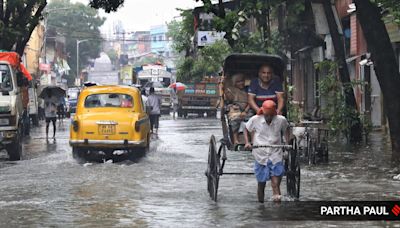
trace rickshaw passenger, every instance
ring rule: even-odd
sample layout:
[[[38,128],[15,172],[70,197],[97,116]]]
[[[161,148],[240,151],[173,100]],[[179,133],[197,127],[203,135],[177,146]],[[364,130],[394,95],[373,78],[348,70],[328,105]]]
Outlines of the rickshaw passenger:
[[[252,80],[248,92],[248,102],[252,109],[257,113],[258,113],[264,101],[269,100],[274,101],[277,105],[277,114],[282,116],[282,112],[284,105],[284,95],[282,85],[280,81],[273,78],[273,68],[267,64],[263,64],[259,69],[258,78]]]
[[[228,113],[229,123],[231,127],[233,134],[233,142],[235,146],[239,144],[239,131],[241,123],[249,118],[249,113],[250,107],[247,101],[247,88],[245,85],[245,76],[241,73],[237,73],[232,76],[231,81],[233,86],[227,87],[225,92],[226,98],[228,102]]]

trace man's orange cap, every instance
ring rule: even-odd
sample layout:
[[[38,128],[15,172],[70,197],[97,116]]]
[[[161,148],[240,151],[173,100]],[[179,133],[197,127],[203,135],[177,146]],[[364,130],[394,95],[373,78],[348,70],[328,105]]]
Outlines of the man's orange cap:
[[[264,114],[265,113],[270,113],[276,115],[276,103],[274,101],[270,100],[267,100],[263,102],[262,106],[259,110],[257,114],[260,115]]]

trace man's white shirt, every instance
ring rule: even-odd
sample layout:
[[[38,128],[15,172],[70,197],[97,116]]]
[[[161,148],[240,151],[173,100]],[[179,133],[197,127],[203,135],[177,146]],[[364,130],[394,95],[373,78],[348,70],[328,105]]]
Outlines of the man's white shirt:
[[[249,132],[254,132],[254,136],[252,139],[253,146],[262,145],[282,145],[282,139],[289,125],[285,117],[280,115],[275,115],[270,124],[267,124],[264,115],[256,115],[251,117],[247,123],[246,122],[246,127]],[[282,161],[282,148],[270,148],[253,148],[252,153],[258,163],[262,165],[266,165],[269,159],[273,164],[275,164]]]

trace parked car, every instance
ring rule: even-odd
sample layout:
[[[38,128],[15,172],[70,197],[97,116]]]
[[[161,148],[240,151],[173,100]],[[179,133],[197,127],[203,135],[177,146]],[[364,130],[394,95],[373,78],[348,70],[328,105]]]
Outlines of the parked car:
[[[72,146],[73,154],[75,158],[81,157],[89,151],[94,152],[104,152],[97,154],[112,158],[114,150],[124,150],[131,153],[142,153],[147,151],[149,147],[150,137],[150,127],[149,118],[143,105],[140,90],[136,88],[128,86],[114,86],[93,86],[84,88],[81,92],[78,98],[77,106],[75,115],[71,120],[72,122],[70,132],[70,145]]]

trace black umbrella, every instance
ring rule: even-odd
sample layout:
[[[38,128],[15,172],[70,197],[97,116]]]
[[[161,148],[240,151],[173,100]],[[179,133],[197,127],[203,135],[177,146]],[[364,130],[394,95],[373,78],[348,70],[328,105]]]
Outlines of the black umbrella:
[[[51,95],[59,98],[60,97],[65,97],[66,93],[66,91],[62,88],[58,86],[48,86],[44,88],[43,89],[40,94],[39,97],[44,99],[45,98],[46,98],[49,91],[51,91]]]

